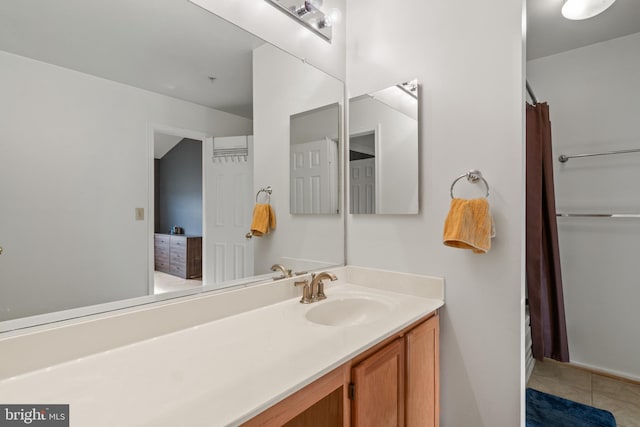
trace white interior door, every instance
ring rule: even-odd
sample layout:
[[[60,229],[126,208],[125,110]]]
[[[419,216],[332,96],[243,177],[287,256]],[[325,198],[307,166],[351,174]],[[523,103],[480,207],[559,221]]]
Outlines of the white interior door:
[[[290,208],[292,214],[332,214],[338,212],[338,200],[337,182],[338,176],[337,143],[329,138],[321,140],[291,145],[291,166],[290,170],[291,188],[291,199]]]
[[[372,158],[350,161],[350,210],[351,214],[375,214],[375,158]]]
[[[240,136],[238,137],[216,138],[216,146],[236,147],[245,143],[248,147],[248,155],[230,155],[218,157],[213,156],[213,138],[208,138],[207,145],[211,147],[206,176],[209,197],[206,204],[205,226],[207,230],[205,248],[205,283],[210,285],[254,275],[254,257],[252,240],[244,238],[250,228],[253,203],[252,187],[253,183],[253,136]]]

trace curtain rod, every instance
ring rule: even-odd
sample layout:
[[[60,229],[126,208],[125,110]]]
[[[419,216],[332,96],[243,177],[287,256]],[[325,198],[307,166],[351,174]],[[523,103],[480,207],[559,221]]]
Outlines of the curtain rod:
[[[560,162],[565,163],[571,158],[578,158],[596,156],[607,155],[620,154],[633,153],[640,152],[640,149],[631,149],[627,150],[623,150],[603,152],[593,153],[582,154],[570,155],[560,155],[558,159]]]
[[[628,213],[557,213],[556,216],[559,217],[587,217],[608,218],[640,218],[640,214]]]
[[[532,101],[534,105],[538,103],[537,99],[530,86],[527,80],[526,81],[526,89],[528,94]]]

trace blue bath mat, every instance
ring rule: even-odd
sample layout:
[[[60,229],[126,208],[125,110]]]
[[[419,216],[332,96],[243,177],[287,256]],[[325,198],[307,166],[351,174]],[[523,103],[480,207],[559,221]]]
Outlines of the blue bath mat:
[[[616,427],[616,422],[614,417],[610,412],[548,394],[527,387],[526,392],[526,427]]]

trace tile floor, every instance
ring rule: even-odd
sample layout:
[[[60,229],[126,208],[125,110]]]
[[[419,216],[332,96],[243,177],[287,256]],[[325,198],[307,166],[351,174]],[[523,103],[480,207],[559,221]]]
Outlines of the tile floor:
[[[185,279],[154,270],[154,294],[157,294],[174,291],[189,289],[202,286],[202,279]]]
[[[616,420],[618,427],[640,427],[640,384],[621,381],[563,364],[545,360],[544,362],[537,361],[527,386],[534,389],[578,402],[586,404],[612,412]]]

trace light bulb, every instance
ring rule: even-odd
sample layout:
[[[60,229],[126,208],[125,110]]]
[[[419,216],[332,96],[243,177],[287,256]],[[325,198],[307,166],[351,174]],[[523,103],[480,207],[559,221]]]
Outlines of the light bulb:
[[[334,25],[339,23],[342,19],[342,13],[340,9],[338,8],[332,8],[327,12],[326,16],[327,18],[331,23],[331,25]]]
[[[581,20],[590,18],[603,12],[613,4],[616,0],[566,0],[561,10],[562,15],[566,18],[572,20]]]

